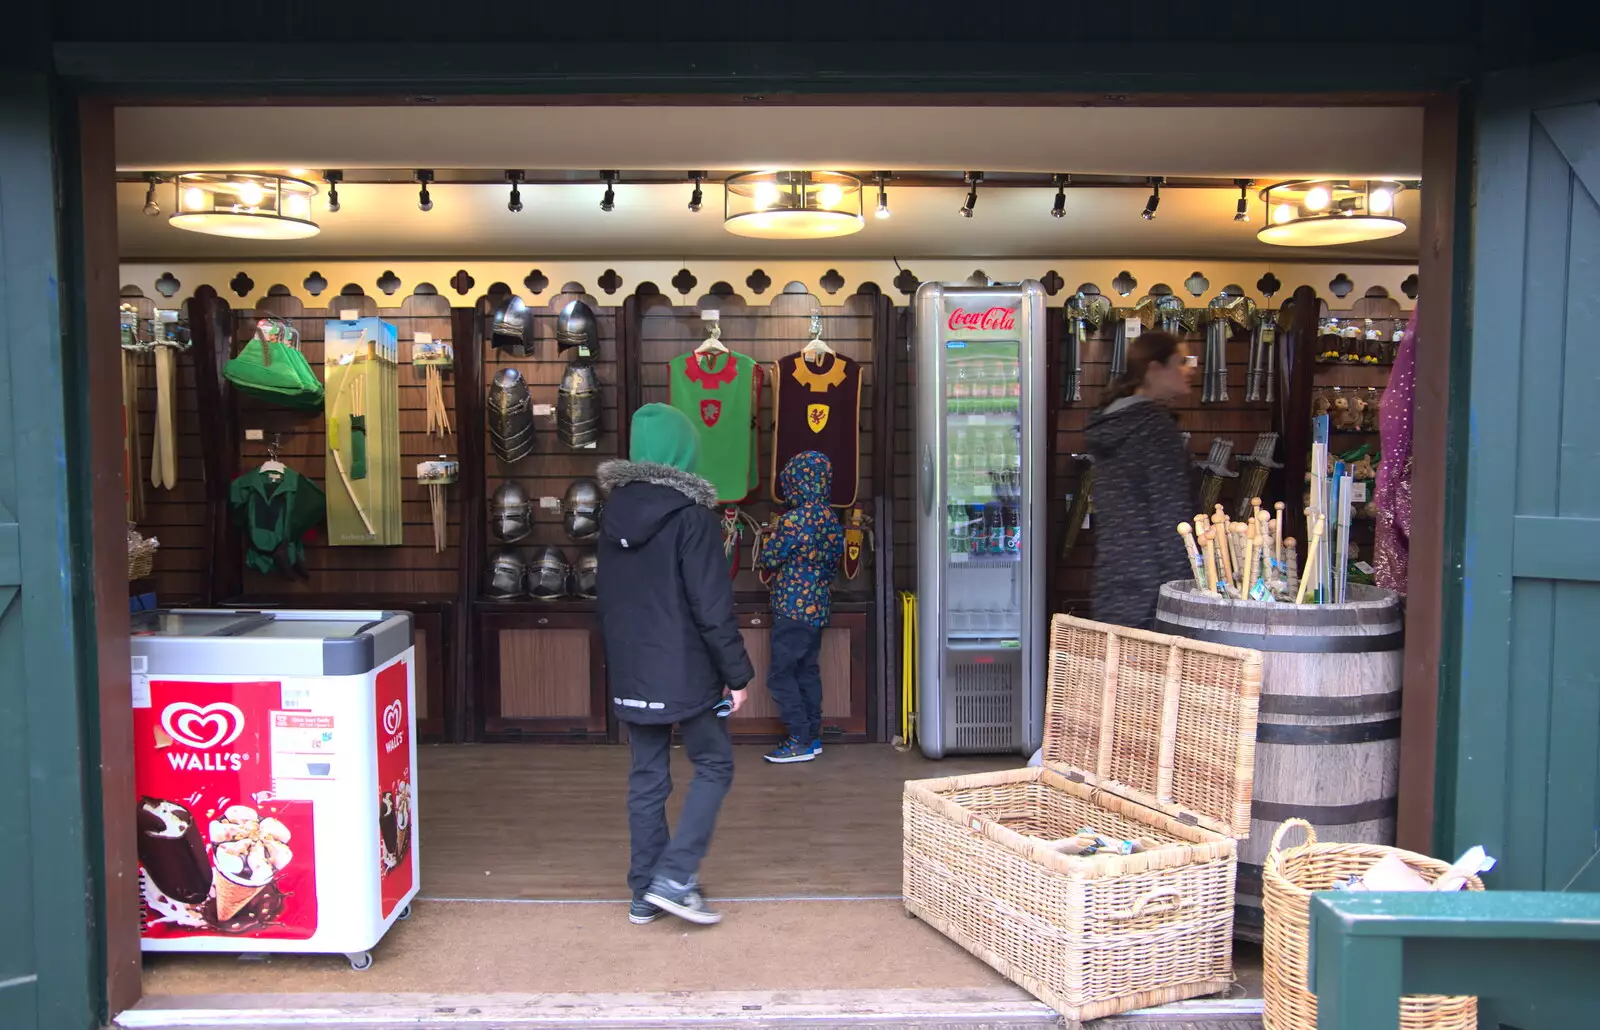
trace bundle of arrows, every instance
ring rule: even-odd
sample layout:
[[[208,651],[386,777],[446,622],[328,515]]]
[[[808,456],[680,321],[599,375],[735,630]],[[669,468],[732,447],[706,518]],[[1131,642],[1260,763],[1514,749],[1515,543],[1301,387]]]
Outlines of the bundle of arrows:
[[[1262,602],[1303,602],[1306,584],[1299,576],[1295,539],[1282,536],[1285,505],[1278,501],[1269,512],[1258,497],[1253,497],[1247,517],[1241,521],[1230,520],[1219,503],[1211,515],[1197,514],[1193,522],[1180,523],[1177,529],[1183,539],[1197,589],[1208,596]],[[1313,528],[1313,548],[1321,535],[1322,525]]]

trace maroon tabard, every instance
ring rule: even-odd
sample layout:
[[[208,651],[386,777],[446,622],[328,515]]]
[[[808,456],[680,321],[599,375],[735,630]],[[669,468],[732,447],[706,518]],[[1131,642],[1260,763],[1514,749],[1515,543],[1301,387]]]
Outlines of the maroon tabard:
[[[792,457],[806,451],[818,451],[829,459],[833,470],[831,505],[845,508],[855,503],[858,491],[860,436],[859,409],[862,381],[860,364],[842,355],[824,355],[819,363],[808,363],[800,352],[780,359],[774,366],[774,433],[772,481],[773,500],[782,502],[778,487],[778,474]]]

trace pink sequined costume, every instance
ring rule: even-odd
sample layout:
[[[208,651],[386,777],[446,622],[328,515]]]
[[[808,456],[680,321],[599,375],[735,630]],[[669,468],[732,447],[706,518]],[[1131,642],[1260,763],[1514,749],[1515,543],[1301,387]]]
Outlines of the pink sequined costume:
[[[1379,424],[1381,458],[1377,471],[1375,502],[1378,510],[1375,547],[1375,579],[1378,586],[1393,590],[1404,596],[1407,592],[1409,539],[1411,527],[1411,489],[1414,386],[1418,322],[1414,314],[1403,336],[1382,402]]]

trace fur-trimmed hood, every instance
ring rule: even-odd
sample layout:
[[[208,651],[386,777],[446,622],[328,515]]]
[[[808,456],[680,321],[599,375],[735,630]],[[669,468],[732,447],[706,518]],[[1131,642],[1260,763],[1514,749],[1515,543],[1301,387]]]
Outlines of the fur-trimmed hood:
[[[647,483],[672,489],[684,495],[697,504],[714,509],[717,504],[715,487],[708,480],[672,466],[662,464],[624,460],[610,460],[600,465],[597,474],[602,487],[608,492],[633,483]]]

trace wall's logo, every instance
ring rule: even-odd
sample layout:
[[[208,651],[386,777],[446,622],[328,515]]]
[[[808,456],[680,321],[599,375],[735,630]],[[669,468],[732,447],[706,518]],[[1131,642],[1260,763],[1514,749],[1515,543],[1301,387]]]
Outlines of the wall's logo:
[[[403,707],[401,701],[397,700],[386,707],[383,712],[383,726],[386,733],[393,735],[400,731],[403,721]]]
[[[207,749],[226,746],[238,738],[244,729],[244,716],[239,708],[227,702],[216,702],[203,707],[189,702],[176,702],[166,707],[161,716],[161,724],[166,733],[176,742],[195,749]]]

